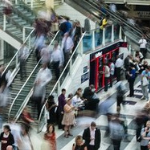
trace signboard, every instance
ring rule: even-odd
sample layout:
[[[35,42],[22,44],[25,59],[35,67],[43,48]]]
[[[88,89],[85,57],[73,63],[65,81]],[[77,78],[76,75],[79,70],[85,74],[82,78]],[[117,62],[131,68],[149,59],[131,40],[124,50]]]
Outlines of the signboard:
[[[86,73],[81,76],[81,84],[88,80],[89,78],[89,72]]]

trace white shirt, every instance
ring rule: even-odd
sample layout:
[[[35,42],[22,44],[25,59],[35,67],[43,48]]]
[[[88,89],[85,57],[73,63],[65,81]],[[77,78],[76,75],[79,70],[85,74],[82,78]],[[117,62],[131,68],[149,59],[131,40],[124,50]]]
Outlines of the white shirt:
[[[113,75],[114,75],[115,67],[114,63],[111,63],[110,68],[110,74]]]
[[[147,43],[146,39],[141,39],[139,40],[140,48],[146,48]]]
[[[29,54],[29,50],[26,46],[22,46],[24,47],[21,47],[19,51],[19,55],[20,59],[26,60]]]
[[[59,60],[59,66],[62,66],[63,61],[63,57],[60,49],[59,48],[58,46],[56,49],[54,49],[51,55],[51,62],[58,62]]]
[[[116,61],[115,66],[117,68],[121,68],[123,65],[123,60],[120,58],[119,57]]]
[[[110,4],[110,6],[109,7],[112,12],[116,12],[116,5],[114,4]]]
[[[28,136],[26,135],[27,136],[22,136],[20,137],[20,141],[21,141],[19,145],[19,150],[32,150],[31,143],[31,142]]]
[[[81,99],[79,96],[78,98],[76,94],[72,99],[72,105],[75,107],[77,107],[77,104],[83,101]]]
[[[42,48],[40,53],[41,57],[42,63],[48,63],[50,60],[50,50],[48,46],[47,46],[43,48]]]
[[[90,127],[90,138],[94,140],[91,140],[89,144],[90,145],[95,145],[95,133],[96,129],[92,130],[91,129]]]
[[[110,77],[110,68],[107,66],[105,66],[105,77]]]
[[[73,41],[71,37],[67,37],[67,40],[66,37],[63,37],[62,44],[62,51],[64,49],[65,52],[70,52],[74,45]]]

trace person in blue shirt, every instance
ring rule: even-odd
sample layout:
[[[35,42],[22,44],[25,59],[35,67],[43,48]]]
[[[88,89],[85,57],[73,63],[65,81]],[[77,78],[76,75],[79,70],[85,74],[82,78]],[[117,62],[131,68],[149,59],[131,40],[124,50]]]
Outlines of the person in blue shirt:
[[[66,32],[70,32],[72,28],[72,23],[71,25],[70,20],[67,16],[66,21],[66,25],[67,29],[66,27]]]
[[[130,92],[129,97],[133,97],[134,95],[134,84],[136,76],[136,70],[133,64],[132,66],[131,64],[130,69],[127,74],[128,74],[128,79]]]

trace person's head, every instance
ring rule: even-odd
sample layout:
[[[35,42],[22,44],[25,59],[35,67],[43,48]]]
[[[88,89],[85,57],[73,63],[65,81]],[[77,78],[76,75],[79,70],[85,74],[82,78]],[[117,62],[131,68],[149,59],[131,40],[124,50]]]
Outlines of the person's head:
[[[149,72],[149,67],[146,67],[145,70],[147,72]]]
[[[78,135],[75,139],[75,141],[76,145],[80,146],[83,142],[83,139],[81,135]]]
[[[48,124],[47,127],[47,133],[54,133],[55,132],[55,128],[54,125],[50,124]]]
[[[148,62],[146,61],[143,62],[144,65],[148,65]]]
[[[51,95],[48,97],[48,101],[52,102],[53,100],[54,102],[54,97],[55,96]]]
[[[67,31],[64,35],[64,37],[67,37],[65,38],[69,37],[69,33]]]
[[[96,123],[95,122],[91,122],[91,130],[95,130],[96,128]]]
[[[66,101],[67,104],[70,105],[71,105],[71,98],[67,98]]]
[[[42,66],[43,69],[46,69],[47,67],[47,63],[43,63]]]
[[[10,126],[9,125],[5,125],[3,128],[3,132],[6,134],[9,134],[7,133],[11,132]]]
[[[114,62],[113,59],[110,59],[109,62],[112,63]]]
[[[73,98],[73,94],[71,92],[68,96],[68,98],[72,99]]]
[[[77,95],[81,96],[82,94],[82,88],[78,88],[76,92]]]
[[[147,121],[146,123],[146,127],[150,128],[150,121]]]
[[[89,87],[92,92],[95,92],[95,88],[93,84],[92,83]]]
[[[65,95],[66,93],[66,89],[62,89],[62,94]]]

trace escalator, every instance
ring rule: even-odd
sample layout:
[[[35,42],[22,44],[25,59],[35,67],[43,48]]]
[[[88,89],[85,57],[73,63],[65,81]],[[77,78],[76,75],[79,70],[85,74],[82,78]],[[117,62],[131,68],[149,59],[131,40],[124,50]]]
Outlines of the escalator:
[[[83,10],[92,15],[91,19],[94,16],[98,22],[100,22],[102,18],[106,16],[108,14],[110,16],[110,20],[119,24],[122,26],[122,29],[124,33],[128,38],[134,42],[138,43],[139,40],[142,36],[144,34],[141,29],[135,27],[131,25],[123,18],[118,14],[112,12],[107,8],[104,6],[103,6],[100,8],[98,4],[94,1],[90,0],[79,0],[81,1],[75,0],[66,0],[65,2],[73,7],[82,13],[82,9]],[[147,47],[147,48],[150,52],[150,45],[148,42]],[[149,39],[148,40],[149,42]]]

